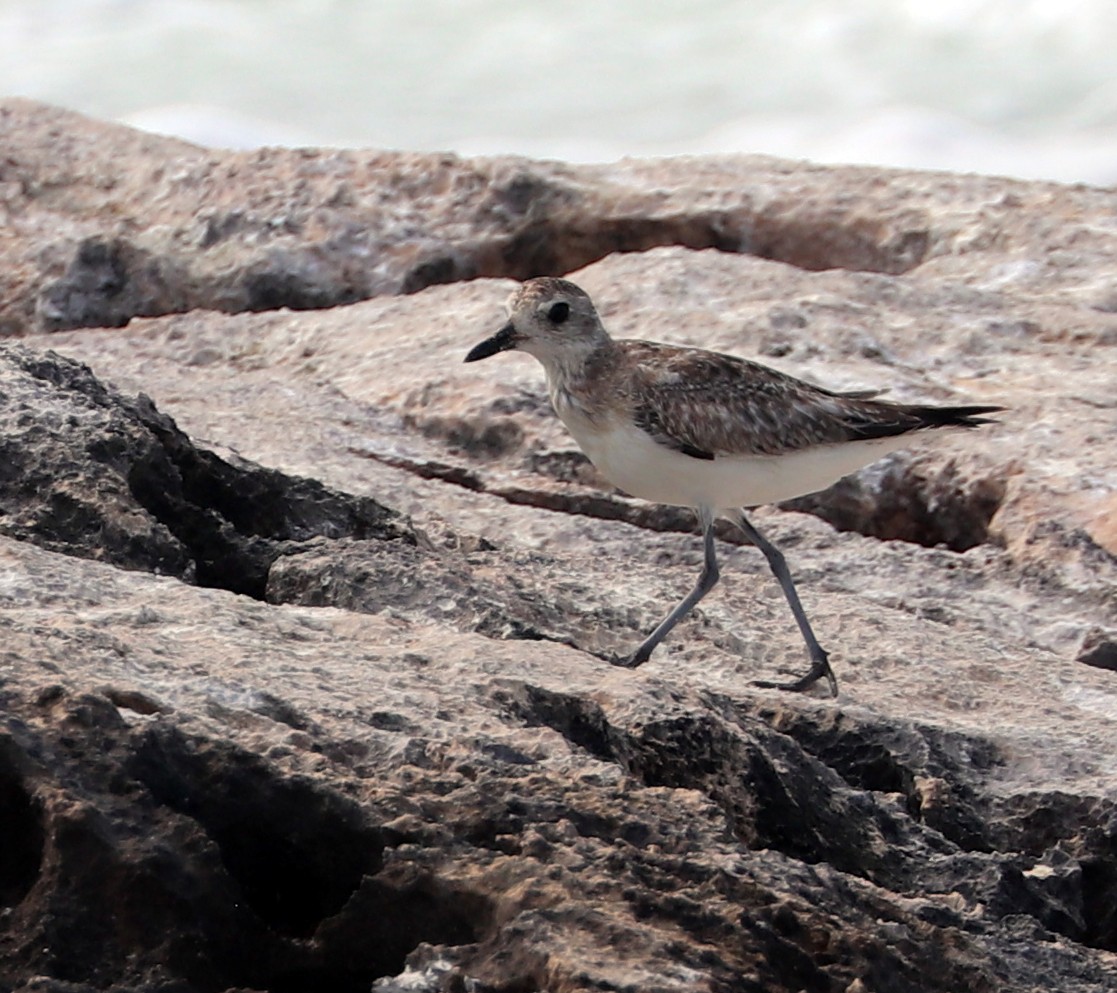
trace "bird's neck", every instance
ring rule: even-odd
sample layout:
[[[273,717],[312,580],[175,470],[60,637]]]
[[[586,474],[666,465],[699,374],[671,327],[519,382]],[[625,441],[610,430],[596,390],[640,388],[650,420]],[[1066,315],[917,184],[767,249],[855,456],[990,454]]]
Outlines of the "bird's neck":
[[[600,406],[618,358],[615,342],[608,340],[585,350],[567,350],[561,355],[550,356],[544,363],[549,392],[555,409],[562,417],[563,411],[574,407],[587,412]]]

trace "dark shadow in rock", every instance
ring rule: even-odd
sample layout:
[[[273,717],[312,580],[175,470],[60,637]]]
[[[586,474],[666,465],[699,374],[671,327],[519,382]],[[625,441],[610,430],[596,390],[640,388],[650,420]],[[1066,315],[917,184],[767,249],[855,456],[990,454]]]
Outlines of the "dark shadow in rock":
[[[899,540],[931,547],[942,545],[953,551],[962,552],[989,541],[989,525],[1005,498],[1006,480],[991,476],[969,481],[962,478],[954,462],[933,468],[926,456],[895,452],[874,465],[845,478],[825,490],[778,504],[782,509],[803,512],[822,518],[840,531],[852,531],[884,540]]]
[[[552,728],[572,744],[603,761],[616,762],[625,737],[611,725],[600,706],[591,700],[525,683],[517,683],[499,693],[498,699],[514,716],[530,725],[540,725]]]
[[[1081,859],[1082,912],[1085,925],[1082,942],[1112,952],[1117,952],[1117,843],[1111,842],[1107,857],[1087,858]]]
[[[198,585],[218,587],[264,599],[268,570],[280,552],[275,542],[302,542],[316,536],[393,539],[405,536],[395,513],[372,499],[334,492],[315,480],[297,478],[247,463],[236,466],[203,449],[197,449],[168,416],[160,414],[145,396],[135,402],[136,415],[159,443],[146,457],[133,462],[127,480],[138,501],[189,549],[196,563]]]
[[[809,865],[825,861],[842,871],[904,893],[913,891],[915,868],[901,851],[922,849],[927,857],[952,854],[955,848],[935,833],[923,831],[900,812],[878,803],[869,792],[850,788],[832,769],[806,754],[794,741],[759,724],[742,729],[707,715],[688,714],[649,722],[632,731],[621,754],[624,765],[649,785],[698,788],[717,802],[730,818],[737,835],[751,848],[770,848]]]
[[[38,296],[36,309],[41,330],[54,331],[85,327],[123,327],[134,317],[184,312],[188,308],[190,278],[180,262],[167,255],[157,255],[125,238],[108,239],[96,235],[85,238],[76,245],[62,275],[44,282]]]
[[[1076,657],[1075,661],[1086,665],[1117,672],[1117,632],[1107,631],[1101,628],[1094,627],[1087,632]]]
[[[1018,793],[995,804],[993,817],[996,845],[1002,849],[1023,851],[1038,859],[1045,876],[1070,875],[1074,891],[1067,901],[1076,906],[1082,920],[1082,930],[1077,940],[1094,947],[1117,952],[1117,802],[1111,798],[1077,795],[1056,791]],[[1069,871],[1062,863],[1072,861]]]
[[[311,261],[312,255],[304,250],[296,249],[283,258],[273,256],[262,263],[258,269],[248,271],[243,282],[244,308],[250,311],[265,311],[286,308],[292,310],[307,310],[328,308],[349,304],[361,299],[367,294],[360,289],[335,279],[315,281]]]
[[[1089,903],[1098,909],[1110,893],[1106,872],[1097,866],[1087,875],[1074,860],[1034,872],[1035,858],[1017,850],[995,851],[987,811],[967,803],[964,785],[956,805],[948,805],[934,818],[975,849],[967,851],[924,820],[929,802],[919,802],[919,789],[897,804],[893,788],[916,783],[917,754],[908,768],[901,757],[887,758],[889,743],[872,744],[872,733],[851,736],[840,725],[796,730],[810,742],[810,753],[795,739],[728,701],[710,698],[710,711],[677,713],[627,728],[613,725],[596,702],[524,684],[501,684],[500,706],[527,723],[549,726],[605,761],[613,761],[646,785],[701,790],[722,809],[738,839],[751,849],[772,849],[807,865],[826,863],[840,871],[908,896],[957,893],[996,921],[1025,914],[1042,927],[1080,942],[1089,930],[1082,907]],[[924,744],[925,771],[947,767],[965,751],[990,764],[997,753],[988,743],[966,740]]]
[[[759,704],[744,711],[768,723],[775,730],[794,739],[805,751],[839,774],[851,787],[876,793],[904,795],[907,812],[965,851],[991,852],[997,847],[990,834],[989,812],[980,800],[987,774],[1003,760],[994,743],[934,728],[853,718],[841,712],[818,713]],[[710,701],[721,711],[742,709],[731,701]]]
[[[448,946],[471,945],[487,937],[493,927],[495,912],[490,900],[412,865],[389,865],[374,878],[367,878],[341,914],[323,923],[315,936],[315,945],[330,953],[324,958],[337,973],[342,985],[352,985],[352,980],[368,975],[389,976],[402,971],[407,957],[422,943]],[[328,984],[301,986],[305,989],[327,989]],[[285,977],[280,977],[275,988],[282,990],[286,987]]]
[[[385,837],[359,804],[311,780],[285,776],[257,756],[224,743],[189,738],[172,729],[156,728],[143,735],[129,769],[160,803],[196,822],[218,847],[222,863],[251,911],[283,942],[278,953],[256,955],[251,945],[238,948],[214,946],[212,966],[226,983],[293,993],[330,989],[345,993],[367,990],[375,979],[400,973],[408,956],[421,944],[449,945],[470,944],[485,937],[493,925],[491,902],[461,886],[439,879],[433,872],[402,862],[384,866]],[[268,942],[259,938],[260,954]]]
[[[133,757],[131,771],[162,804],[197,821],[218,846],[229,874],[239,884],[247,904],[272,928],[285,936],[311,936],[322,920],[338,912],[358,888],[363,877],[378,872],[384,843],[378,830],[366,823],[361,807],[337,794],[300,779],[279,777],[264,760],[232,746],[192,741],[176,732],[159,729],[146,734]]]
[[[372,499],[334,491],[313,480],[294,477],[244,461],[229,462],[197,446],[144,396],[128,399],[103,385],[87,367],[53,353],[39,354],[11,342],[0,346],[0,370],[9,396],[0,416],[0,532],[68,554],[97,559],[127,568],[153,571],[263,599],[271,563],[316,536],[416,541],[410,526],[399,514]]]
[[[522,218],[518,223],[508,223],[506,236],[474,241],[466,253],[459,248],[454,265],[447,265],[448,255],[439,256],[444,265],[431,266],[431,282],[424,282],[413,272],[405,289],[410,293],[434,282],[450,282],[453,278],[502,277],[520,279],[569,273],[615,253],[643,252],[659,247],[671,246],[749,254],[814,271],[838,268],[892,274],[904,274],[924,261],[931,249],[931,232],[924,218],[913,217],[911,226],[882,219],[878,224],[831,214],[824,231],[818,227],[819,205],[802,204],[802,218],[786,203],[773,205],[771,211],[749,205],[732,209],[696,210],[663,217],[648,217],[647,213],[602,217],[589,210],[580,218],[575,211],[581,195],[577,188],[548,177],[525,176],[519,186],[534,190],[530,208],[505,210]],[[511,201],[497,185],[488,195],[506,209]],[[518,190],[511,200],[523,202]]]
[[[437,251],[413,265],[401,278],[400,292],[407,294],[418,292],[428,287],[476,278],[481,275],[467,252],[461,252],[449,246],[445,249]]]
[[[39,877],[43,858],[45,834],[41,806],[29,790],[26,781],[23,757],[14,742],[6,736],[0,736],[0,829],[4,837],[0,845],[0,908],[10,908],[20,903],[32,888]]]

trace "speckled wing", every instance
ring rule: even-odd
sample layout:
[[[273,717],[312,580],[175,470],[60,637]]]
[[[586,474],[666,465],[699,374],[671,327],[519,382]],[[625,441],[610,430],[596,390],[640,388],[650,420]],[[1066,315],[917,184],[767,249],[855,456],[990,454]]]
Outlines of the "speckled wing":
[[[998,408],[933,408],[909,406],[868,399],[865,393],[841,394],[811,385],[764,366],[736,357],[702,350],[670,347],[649,342],[625,341],[624,348],[630,388],[628,397],[635,422],[657,442],[697,459],[712,459],[719,455],[774,455],[819,446],[896,435],[921,428],[953,424],[968,426],[983,422],[971,416]]]

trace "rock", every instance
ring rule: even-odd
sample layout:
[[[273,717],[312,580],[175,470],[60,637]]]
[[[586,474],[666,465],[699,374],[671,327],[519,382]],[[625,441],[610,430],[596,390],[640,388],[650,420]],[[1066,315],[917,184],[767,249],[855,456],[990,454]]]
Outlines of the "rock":
[[[1094,948],[1113,948],[1113,930],[1097,931],[1112,903],[1113,800],[1038,791],[997,799],[1027,769],[1014,757],[1027,729],[1001,728],[993,738],[886,715],[746,693],[692,671],[689,682],[625,673],[563,646],[523,645],[388,616],[291,606],[280,611],[242,597],[61,555],[3,538],[6,729],[0,737],[0,781],[11,852],[0,874],[6,908],[3,953],[7,975],[156,988],[394,988],[392,976],[428,974],[479,989],[796,989],[868,981],[873,987],[1101,990],[1115,974]],[[1082,719],[1039,749],[1047,760],[1084,728]],[[59,598],[69,605],[67,624],[36,620]]]
[[[994,250],[1006,263],[991,277],[1003,285],[1049,281],[1052,267],[1041,261],[1048,246],[1086,260],[1104,252],[1113,235],[1088,219],[1111,208],[1103,191],[971,176],[936,176],[860,167],[822,167],[761,157],[628,160],[603,166],[575,166],[509,157],[469,160],[448,154],[270,148],[247,152],[212,151],[20,99],[0,101],[0,139],[7,150],[0,192],[9,221],[0,235],[0,335],[127,323],[129,318],[212,308],[230,312],[330,307],[373,296],[487,276],[520,278],[575,270],[615,252],[641,252],[668,245],[754,255],[810,270],[842,269],[896,275],[934,260]],[[994,318],[989,333],[1009,339],[1043,325]],[[791,328],[803,312],[782,307],[775,322]],[[1109,286],[1098,288],[1099,306],[1109,305]]]
[[[10,988],[31,991],[393,990],[718,991],[1041,989],[1093,993],[1117,986],[1116,687],[1103,662],[1117,619],[1111,444],[1117,417],[1106,351],[1114,345],[1111,205],[1106,192],[985,178],[807,166],[754,158],[585,166],[367,152],[214,153],[16,100],[2,106],[4,327],[24,340],[0,345],[0,969]],[[611,667],[694,581],[702,555],[688,511],[644,505],[606,487],[554,419],[533,361],[515,355],[463,367],[465,350],[497,327],[511,282],[463,277],[570,271],[616,332],[748,354],[838,389],[889,388],[896,399],[1006,404],[999,426],[934,438],[788,510],[758,509],[756,522],[784,549],[843,689],[837,702],[758,689],[751,681],[802,670],[802,645],[777,587],[755,548],[722,546],[722,584],[639,671]],[[125,327],[48,331],[89,321]]]
[[[1092,666],[1117,672],[1117,632],[1107,632],[1101,629],[1093,628],[1084,637],[1081,648],[1077,656],[1077,661]]]
[[[840,530],[851,530],[882,539],[914,542],[928,546],[943,545],[959,553],[990,541],[990,525],[1005,497],[1007,482],[1002,473],[990,472],[973,480],[959,479],[958,463],[927,455],[895,452],[863,471],[846,478],[821,493],[812,494],[781,503],[783,509],[814,513]]]
[[[0,532],[44,547],[262,597],[270,564],[281,554],[316,534],[415,540],[397,514],[370,499],[337,494],[313,480],[297,479],[249,464],[234,465],[198,448],[144,396],[128,400],[99,382],[86,367],[51,352],[39,353],[11,343],[0,344],[0,465]]]
[[[809,333],[773,365],[840,389],[890,385],[897,400],[1000,402],[1009,408],[995,428],[930,437],[824,492],[787,505],[864,534],[956,549],[1004,548],[1029,581],[1085,597],[1096,611],[1112,612],[1117,553],[1108,525],[1114,475],[1099,437],[1117,423],[1106,365],[1087,365],[1038,341],[1032,358],[1048,362],[1061,399],[1049,401],[1019,343],[990,359],[1000,372],[976,375],[971,356],[952,345],[951,328],[966,325],[970,296],[938,273],[921,270],[899,279],[838,272],[811,274],[745,256],[663,249],[641,255],[617,255],[574,275],[594,293],[616,334],[677,340],[745,354],[756,353],[768,334],[770,309],[796,298],[815,308]],[[476,281],[322,312],[225,316],[201,313],[140,322],[112,336],[90,330],[30,338],[31,343],[65,349],[131,390],[153,392],[191,433],[289,473],[318,479],[344,492],[373,492],[408,514],[439,514],[461,528],[477,529],[478,513],[504,527],[500,501],[629,522],[644,529],[691,531],[690,512],[647,505],[610,492],[554,418],[532,359],[512,355],[462,368],[461,356],[496,325],[510,284]],[[848,349],[852,325],[869,329],[898,357],[890,365]],[[1056,318],[1066,327],[1102,316],[1070,300]],[[447,497],[445,482],[480,495]],[[672,334],[661,328],[663,313],[671,313]],[[918,323],[924,334],[914,339],[908,329]],[[1002,291],[995,306],[1011,307]]]

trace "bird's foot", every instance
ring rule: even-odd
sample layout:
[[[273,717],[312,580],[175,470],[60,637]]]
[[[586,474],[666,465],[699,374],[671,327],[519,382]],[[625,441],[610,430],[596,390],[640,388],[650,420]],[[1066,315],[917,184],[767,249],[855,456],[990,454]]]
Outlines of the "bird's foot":
[[[830,697],[838,697],[838,684],[825,652],[821,652],[812,659],[812,666],[806,675],[798,679],[784,683],[761,680],[754,681],[752,685],[763,688],[777,689],[789,692],[802,692],[808,689],[824,677],[828,681]]]
[[[646,662],[651,653],[642,653],[638,650],[629,656],[615,657],[610,660],[613,665],[630,669],[634,669]]]

